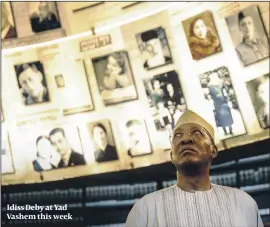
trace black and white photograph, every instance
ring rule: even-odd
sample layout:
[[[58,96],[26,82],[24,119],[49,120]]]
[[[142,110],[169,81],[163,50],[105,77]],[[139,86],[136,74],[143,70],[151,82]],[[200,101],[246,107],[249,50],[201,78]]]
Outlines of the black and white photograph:
[[[92,63],[94,68],[95,74],[97,81],[101,97],[103,101],[106,106],[123,102],[131,100],[134,100],[138,98],[133,76],[129,61],[127,52],[123,51],[117,51],[119,52],[114,52],[108,55],[92,59]]]
[[[149,135],[144,120],[138,119],[131,119],[126,121],[124,126],[125,130],[125,134],[128,138],[127,139],[128,144],[127,155],[132,158],[135,157],[151,154],[152,152],[152,147],[149,139]]]
[[[1,154],[1,174],[8,174],[13,173],[15,172],[14,168],[13,159],[12,157],[10,145],[9,136],[6,130],[5,131],[3,127],[2,129],[1,138],[2,139]]]
[[[176,71],[172,71],[155,76],[151,79],[144,80],[144,84],[148,100],[149,106],[151,110],[156,129],[158,131],[166,131],[171,134],[175,124],[178,119],[187,108],[185,100],[179,80],[178,75]]]
[[[208,100],[209,105],[207,108],[213,109],[213,119],[215,119],[216,126],[219,139],[225,139],[236,136],[246,134],[246,130],[238,104],[236,97],[231,79],[227,67],[223,66],[218,68],[199,75],[201,86],[204,93],[205,99]]]
[[[2,40],[16,37],[17,35],[17,34],[14,21],[13,13],[11,5],[11,2],[1,2],[1,7],[2,17],[1,15],[2,20],[1,25],[1,38]]]
[[[226,18],[226,21],[234,44],[236,52],[243,66],[247,66],[255,63],[269,57],[269,42],[264,25],[262,19],[259,8],[259,7],[254,5],[246,8],[233,15]]]
[[[172,63],[172,57],[168,41],[166,35],[165,30],[161,27],[159,27],[154,29],[142,32],[143,33],[136,34],[136,38],[138,46],[139,49],[143,59],[144,59],[143,67],[147,70]]]
[[[208,56],[213,55],[222,51],[221,44],[218,36],[216,27],[214,22],[212,13],[210,11],[206,11],[190,18],[182,22],[188,42],[192,56],[194,60],[199,60]]]
[[[56,87],[59,88],[64,88],[65,86],[65,82],[64,78],[62,74],[58,74],[60,75],[56,75],[54,76]]]
[[[107,120],[99,120],[101,121],[91,122],[87,123],[87,127],[88,141],[90,137],[91,145],[86,149],[93,152],[92,153],[92,154],[96,163],[101,163],[118,160],[119,158],[117,150],[115,143],[113,134],[110,122]]]
[[[30,62],[22,64],[16,65],[14,67],[16,72],[17,80],[20,91],[23,101],[24,105],[30,105],[34,104],[47,102],[50,101],[49,93],[42,63],[39,61],[35,61],[37,62]]]
[[[29,6],[30,13],[30,17],[29,19],[31,24],[32,32],[37,33],[46,31],[60,28],[61,26],[57,8],[56,2],[43,1],[41,2],[28,2]]]
[[[48,171],[56,169],[70,167],[74,166],[85,165],[86,163],[79,135],[78,129],[76,126],[55,124],[55,126],[44,126],[36,128],[27,129],[17,132],[17,134],[13,135],[13,139],[19,137],[21,140],[14,142],[14,148],[16,151],[17,158],[21,161],[20,165],[29,170],[32,169],[37,172]],[[21,150],[25,151],[22,155]]]
[[[258,119],[261,127],[264,129],[269,128],[270,126],[269,105],[269,95],[270,97],[269,86],[270,83],[269,78],[270,76],[269,73],[267,74],[259,77],[248,82],[247,83],[247,88],[252,102]]]

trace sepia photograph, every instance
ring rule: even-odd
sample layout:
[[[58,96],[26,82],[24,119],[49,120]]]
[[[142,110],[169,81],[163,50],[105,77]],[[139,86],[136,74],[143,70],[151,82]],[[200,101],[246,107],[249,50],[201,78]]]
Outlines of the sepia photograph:
[[[213,119],[215,119],[218,135],[218,139],[225,139],[236,136],[246,134],[246,130],[238,104],[232,83],[227,67],[223,66],[218,68],[199,75],[201,86],[204,93],[205,98],[208,102],[209,106],[205,108],[211,108],[213,111]]]
[[[258,119],[261,127],[265,129],[270,127],[269,106],[269,95],[270,97],[269,88],[270,80],[269,82],[270,73],[267,74],[259,77],[248,82],[247,83],[247,88],[252,102]]]
[[[111,161],[114,161],[119,159],[117,150],[115,144],[114,138],[111,126],[109,121],[107,120],[99,120],[101,121],[87,123],[87,127],[88,135],[91,141],[91,147],[93,147],[88,150],[92,150],[95,162],[100,163]]]
[[[220,40],[218,36],[217,30],[214,22],[212,13],[210,11],[206,11],[182,22],[191,53],[194,60],[198,60],[212,55],[218,53],[222,51]]]
[[[10,146],[9,140],[9,136],[7,132],[7,131],[2,128],[1,139],[2,139],[1,154],[1,174],[8,174],[13,173],[15,172],[14,167],[11,151]]]
[[[144,84],[148,100],[149,106],[151,110],[156,129],[158,131],[166,131],[171,134],[175,124],[178,119],[187,108],[185,100],[179,80],[178,74],[174,70],[169,72],[165,73],[155,76],[151,79],[144,80]]]
[[[13,14],[11,3],[12,2],[1,2],[1,10],[2,14],[1,19],[2,17],[1,28],[1,34],[2,40],[16,37],[17,35]]]
[[[64,88],[65,86],[65,82],[64,78],[62,74],[58,74],[60,75],[56,75],[54,76],[56,87],[59,88]]]
[[[258,6],[252,5],[240,11],[236,14],[226,18],[227,25],[229,29],[235,48],[237,54],[239,59],[243,65],[243,66],[247,66],[255,63],[269,57],[269,42],[263,22],[261,16]]]
[[[44,1],[42,2],[28,2],[29,5],[30,17],[29,19],[31,24],[32,32],[37,33],[46,31],[60,28],[61,26],[57,8],[57,3],[55,2],[48,2]]]
[[[106,106],[123,102],[131,100],[134,100],[138,98],[133,76],[129,61],[127,52],[123,51],[118,51],[105,56],[99,57],[91,60],[94,68],[96,78],[102,100]]]
[[[48,87],[47,89],[47,84],[42,63],[39,61],[35,61],[37,62],[32,62],[16,65],[14,67],[16,72],[17,80],[21,95],[22,96],[24,105],[30,105],[34,104],[47,102],[50,101]]]
[[[146,31],[145,31],[136,35],[137,44],[143,59],[144,59],[143,67],[147,70],[168,64],[172,63],[172,57],[168,41],[166,35],[165,30],[161,27],[150,30]]]
[[[125,122],[125,124],[126,134],[128,138],[128,144],[129,144],[127,152],[128,156],[133,157],[141,156],[145,155],[150,154],[152,153],[152,149],[151,144],[149,139],[149,135],[144,121],[139,119],[131,119]]]
[[[78,129],[76,126],[66,125],[58,125],[58,124],[53,127],[44,126],[16,132],[16,134],[12,137],[15,138],[20,137],[20,140],[15,142],[14,146],[16,150],[17,159],[19,159],[24,162],[22,162],[23,168],[32,169],[37,172],[46,171],[62,168],[81,165],[85,165],[86,163],[79,135]],[[20,153],[22,150],[26,151],[22,154]]]

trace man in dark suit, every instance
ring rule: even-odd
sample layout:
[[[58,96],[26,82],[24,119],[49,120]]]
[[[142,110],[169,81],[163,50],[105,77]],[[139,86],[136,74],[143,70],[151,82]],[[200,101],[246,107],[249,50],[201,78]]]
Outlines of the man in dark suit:
[[[161,42],[158,36],[158,32],[155,30],[151,30],[142,33],[141,36],[142,41],[145,42],[146,50],[148,54],[148,58],[143,65],[145,69],[148,69],[163,65],[171,61],[172,60],[170,57],[164,56]]]
[[[2,39],[6,39],[16,37],[16,31],[14,27],[10,22],[8,18],[9,17],[7,8],[6,4],[9,4],[6,2],[2,2],[1,7],[2,5],[2,16],[1,31],[1,35]]]
[[[60,154],[62,158],[61,162],[58,167],[60,168],[63,167],[79,165],[83,165],[87,163],[86,162],[83,155],[80,154],[73,150],[70,145],[66,138],[64,130],[61,128],[55,128],[50,132],[49,137],[52,143],[56,149]]]

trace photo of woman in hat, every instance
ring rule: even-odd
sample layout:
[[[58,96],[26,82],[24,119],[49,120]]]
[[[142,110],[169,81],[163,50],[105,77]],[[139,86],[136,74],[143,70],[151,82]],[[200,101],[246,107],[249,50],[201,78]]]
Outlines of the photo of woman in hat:
[[[213,15],[209,12],[205,12],[203,13],[198,15],[183,22],[184,28],[185,26],[186,35],[192,56],[194,60],[199,60],[208,56],[209,56],[222,51],[220,43],[214,24],[212,16]]]
[[[137,42],[140,50],[142,54],[144,54],[146,59],[144,62],[143,67],[148,70],[153,68],[171,63],[172,63],[172,59],[171,54],[169,48],[169,46],[164,29],[160,27],[158,28],[147,31],[141,33],[136,35]]]

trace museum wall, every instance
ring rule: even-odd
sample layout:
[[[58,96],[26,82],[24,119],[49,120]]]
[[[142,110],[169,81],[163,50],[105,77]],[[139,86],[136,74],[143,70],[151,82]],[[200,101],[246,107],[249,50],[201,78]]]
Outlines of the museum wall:
[[[58,180],[94,174],[124,170],[157,164],[170,161],[170,145],[169,138],[176,119],[185,109],[190,109],[200,114],[216,126],[216,141],[221,152],[225,149],[264,139],[269,137],[269,124],[263,125],[259,118],[255,88],[258,81],[269,80],[269,4],[265,2],[251,3],[169,3],[170,8],[164,3],[147,2],[128,7],[131,3],[91,3],[92,7],[86,2],[60,2],[52,7],[62,26],[42,32],[33,32],[27,18],[32,8],[24,2],[13,2],[12,7],[17,37],[3,40],[2,61],[2,143],[5,144],[6,170],[2,177],[2,184],[28,183]],[[37,139],[40,135],[49,137],[54,128],[64,128],[67,143],[77,155],[77,162],[71,163],[69,167],[35,171],[38,145]],[[268,52],[251,63],[241,63],[234,47],[239,44],[241,35],[235,24],[240,10],[255,17],[254,22],[259,30],[260,38],[267,38],[267,44],[263,51]],[[208,53],[197,54],[195,49],[192,55],[190,49],[189,29],[192,18],[199,14],[211,32],[211,39],[215,40],[215,46],[211,46]],[[26,96],[26,89],[20,81],[22,73],[30,68],[40,72],[43,87],[47,89],[41,101],[36,101]],[[219,83],[223,84],[221,91],[226,100],[232,124],[226,124],[213,113],[218,111],[212,97],[209,82],[213,83],[214,74],[218,75]],[[94,136],[95,123],[101,123],[105,128],[106,138],[115,155],[102,161],[96,152],[97,146]],[[124,72],[112,89],[105,81],[106,66],[112,57],[117,61],[119,57]],[[164,58],[157,58],[153,61],[147,61],[147,49],[143,36],[157,35]],[[132,153],[129,128],[126,123],[132,119],[140,122],[137,126],[143,140],[141,153]],[[176,102],[166,99],[168,86],[172,87],[177,98]],[[51,162],[58,163],[61,157],[55,152]],[[161,91],[162,95],[154,92]]]

